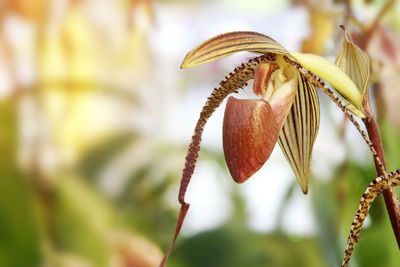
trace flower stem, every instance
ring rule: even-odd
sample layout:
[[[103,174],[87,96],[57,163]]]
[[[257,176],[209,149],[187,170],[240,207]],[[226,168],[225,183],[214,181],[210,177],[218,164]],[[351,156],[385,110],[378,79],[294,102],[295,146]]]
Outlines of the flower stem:
[[[369,137],[376,152],[380,161],[379,163],[375,157],[374,159],[375,165],[378,176],[385,176],[387,179],[386,169],[383,152],[382,145],[377,125],[374,118],[370,108],[369,104],[364,105],[364,109],[366,113],[366,117],[363,121],[366,127]],[[399,201],[397,197],[396,193],[392,184],[388,181],[389,185],[387,189],[384,189],[383,194],[386,206],[397,243],[400,250],[400,216]]]

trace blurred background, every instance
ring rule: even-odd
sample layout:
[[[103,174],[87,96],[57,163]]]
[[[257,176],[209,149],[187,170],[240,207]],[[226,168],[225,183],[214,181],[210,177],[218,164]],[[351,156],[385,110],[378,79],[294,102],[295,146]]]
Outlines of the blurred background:
[[[0,266],[56,266],[65,267],[112,266],[118,267],[157,266],[172,239],[179,208],[177,198],[181,173],[187,148],[201,108],[214,87],[235,67],[253,55],[244,53],[192,69],[180,70],[179,66],[186,53],[206,39],[227,31],[250,30],[267,34],[290,50],[316,53],[334,60],[340,48],[343,34],[338,25],[345,24],[354,40],[369,53],[372,59],[371,94],[383,141],[387,164],[390,171],[400,167],[400,114],[398,110],[400,94],[400,4],[395,1],[329,1],[297,0],[289,1],[203,0],[2,0],[0,4]],[[278,145],[266,165],[243,185],[235,184],[227,171],[222,152],[221,134],[224,105],[218,109],[205,128],[201,154],[186,197],[191,207],[167,266],[340,266],[348,233],[362,193],[376,174],[368,149],[351,124],[347,124],[339,109],[320,93],[321,125],[315,147],[309,195],[303,195]],[[380,196],[374,203],[351,262],[352,266],[399,266],[400,256],[383,201]],[[245,88],[238,93],[246,96],[251,89]]]

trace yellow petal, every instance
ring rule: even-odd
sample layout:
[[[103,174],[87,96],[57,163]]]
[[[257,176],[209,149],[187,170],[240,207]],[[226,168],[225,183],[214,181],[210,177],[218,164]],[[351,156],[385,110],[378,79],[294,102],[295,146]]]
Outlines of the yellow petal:
[[[315,88],[303,76],[300,72],[298,75],[298,86],[297,93],[290,111],[280,134],[278,141],[280,146],[292,169],[304,193],[306,194],[308,190],[308,184],[309,180],[313,146],[316,138],[319,126],[319,103],[317,94]]]
[[[292,55],[296,57],[297,61],[305,68],[321,78],[322,79],[330,83],[333,88],[342,96],[345,101],[351,104],[355,107],[360,110],[360,113],[363,113],[362,102],[362,96],[359,90],[356,85],[347,74],[338,67],[330,62],[324,58],[316,55],[310,54],[306,54],[291,52]]]
[[[260,33],[247,31],[240,31],[238,32],[231,32],[222,34],[214,37],[204,42],[187,54],[184,59],[181,65],[181,68],[188,68],[207,63],[226,57],[234,53],[246,51],[267,54],[269,53],[274,54],[280,54],[285,55],[292,59],[294,59],[285,48],[271,38]]]
[[[352,80],[355,84],[364,99],[368,83],[370,72],[370,60],[367,54],[363,50],[353,43],[348,39],[347,33],[343,26],[344,34],[344,38],[341,50],[335,62],[335,64],[347,74]]]
[[[362,111],[351,104],[350,104],[346,106],[346,110],[347,109],[357,116],[361,118],[365,118],[365,114]]]

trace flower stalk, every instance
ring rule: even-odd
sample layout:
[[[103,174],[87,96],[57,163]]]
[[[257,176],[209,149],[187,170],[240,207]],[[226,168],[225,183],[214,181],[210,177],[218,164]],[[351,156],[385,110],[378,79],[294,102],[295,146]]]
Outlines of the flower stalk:
[[[399,201],[395,192],[394,188],[389,179],[387,179],[386,171],[386,167],[383,153],[382,144],[377,126],[369,104],[366,100],[364,103],[364,109],[366,114],[366,118],[363,121],[365,125],[370,139],[379,159],[379,161],[374,157],[374,161],[376,169],[378,176],[384,176],[388,181],[389,187],[383,190],[383,194],[386,208],[388,212],[390,220],[397,243],[400,250],[400,214]]]

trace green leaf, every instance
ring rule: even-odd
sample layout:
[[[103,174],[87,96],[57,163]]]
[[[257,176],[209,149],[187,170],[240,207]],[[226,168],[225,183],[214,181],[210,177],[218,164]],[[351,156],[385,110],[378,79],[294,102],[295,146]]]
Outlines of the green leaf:
[[[102,267],[109,266],[110,258],[112,253],[110,243],[108,239],[110,234],[113,229],[115,221],[115,215],[113,210],[109,203],[80,177],[67,175],[59,177],[59,181],[54,189],[54,211],[53,216],[54,234],[57,238],[57,242],[58,248],[65,252],[75,255],[96,266]]]
[[[40,235],[37,214],[35,214],[35,200],[34,193],[28,180],[13,167],[7,169],[0,167],[0,212],[1,216],[0,225],[0,266],[29,266],[36,267],[41,266],[42,257],[40,247],[42,241]]]
[[[20,171],[20,167],[16,165],[16,160],[17,142],[19,134],[18,129],[18,106],[13,98],[0,99],[0,195],[0,266],[28,266],[37,267],[43,265],[43,257],[41,247],[44,241],[41,235],[41,222],[37,212],[37,196],[32,185],[33,181],[27,177]]]
[[[247,31],[239,31],[237,32],[231,32],[222,34],[214,37],[204,42],[187,54],[184,59],[181,65],[181,68],[188,68],[196,66],[215,61],[235,53],[245,51],[266,54],[270,54],[268,53],[285,55],[292,59],[294,59],[287,50],[274,40],[267,36],[260,33]]]

